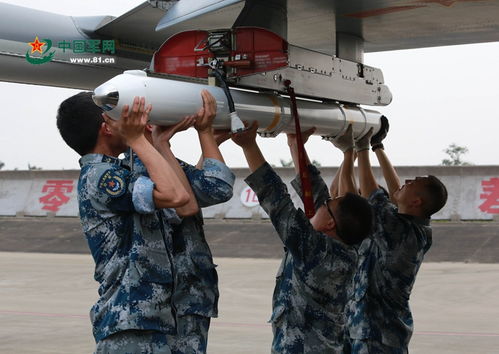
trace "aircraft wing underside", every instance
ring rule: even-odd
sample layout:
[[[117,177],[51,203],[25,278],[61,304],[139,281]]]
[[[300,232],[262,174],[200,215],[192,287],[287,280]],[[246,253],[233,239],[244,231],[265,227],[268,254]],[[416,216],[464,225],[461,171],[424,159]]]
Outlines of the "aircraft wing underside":
[[[8,4],[0,3],[0,81],[4,81],[90,89],[125,70],[148,68],[155,51],[169,38],[178,32],[197,29],[208,30],[236,27],[261,27],[274,32],[288,41],[292,46],[336,56],[354,63],[363,63],[362,53],[367,52],[499,41],[499,0],[254,0],[150,0],[143,3],[121,16],[114,18],[106,15],[89,17],[65,16]],[[92,53],[81,54],[61,48],[61,42],[86,41],[112,40],[116,47],[112,63],[80,61],[99,56]],[[31,49],[30,45],[38,36],[43,40],[50,39],[53,46],[50,50],[54,58],[42,65],[31,65],[26,59]],[[312,66],[313,59],[307,54],[302,64]],[[110,55],[102,55],[102,60]]]
[[[290,44],[330,54],[335,54],[336,33],[346,33],[363,39],[365,52],[372,52],[438,46],[499,41],[499,0],[375,0],[368,1],[354,0],[288,0],[287,7],[288,24],[287,29],[287,39]],[[98,28],[96,34],[113,37],[140,47],[152,49],[158,48],[168,37],[178,32],[189,29],[212,29],[227,28],[232,26],[245,4],[244,0],[206,0],[200,1],[182,0],[145,2],[129,12]],[[154,28],[167,12],[175,13],[177,17],[171,15],[169,20],[171,25],[157,32]],[[226,5],[215,9],[209,8],[206,3]],[[182,4],[181,13],[175,10]]]

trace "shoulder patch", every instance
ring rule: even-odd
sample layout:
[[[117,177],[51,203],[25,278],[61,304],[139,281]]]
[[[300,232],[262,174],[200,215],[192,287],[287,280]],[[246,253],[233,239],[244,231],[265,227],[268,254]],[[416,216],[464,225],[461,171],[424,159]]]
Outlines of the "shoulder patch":
[[[102,175],[99,181],[98,186],[99,189],[112,197],[118,197],[124,194],[126,190],[126,185],[124,180],[122,176],[115,170],[109,169]]]

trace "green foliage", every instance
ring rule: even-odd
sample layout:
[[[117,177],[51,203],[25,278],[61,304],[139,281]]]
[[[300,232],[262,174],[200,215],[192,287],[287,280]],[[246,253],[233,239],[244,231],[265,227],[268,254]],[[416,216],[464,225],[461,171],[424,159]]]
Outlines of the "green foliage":
[[[284,167],[294,167],[294,164],[292,160],[286,161],[287,160],[280,159],[281,166]]]
[[[34,166],[36,165],[30,165],[28,162],[28,170],[33,171],[42,170],[42,168],[40,167]]]
[[[294,167],[294,165],[293,160],[285,161],[287,160],[280,159],[281,166],[284,167]],[[321,163],[316,160],[312,160],[311,164],[317,167],[321,167],[322,166]]]
[[[461,159],[464,154],[468,153],[468,148],[464,146],[460,146],[455,143],[451,143],[449,147],[443,150],[449,157],[449,159],[443,159],[441,164],[444,166],[462,166],[471,165],[470,163],[466,162]]]
[[[316,160],[312,160],[312,165],[314,165],[316,167],[320,167],[322,166],[321,163]]]

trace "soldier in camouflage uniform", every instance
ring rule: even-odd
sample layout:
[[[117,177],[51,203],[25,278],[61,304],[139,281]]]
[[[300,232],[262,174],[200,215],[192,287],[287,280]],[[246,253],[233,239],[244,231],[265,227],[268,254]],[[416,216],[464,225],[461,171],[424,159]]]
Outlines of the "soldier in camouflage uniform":
[[[319,209],[327,199],[339,197],[338,196],[339,179],[341,174],[341,166],[338,170],[331,184],[329,191],[327,186],[320,174],[320,172],[310,161],[306,153],[305,153],[312,189],[313,200],[315,209]],[[297,175],[291,182],[291,185],[299,196],[303,199],[303,193],[300,176],[297,143],[295,134],[287,133],[288,143]],[[339,338],[345,338],[345,326],[336,326],[335,329],[334,337]],[[306,143],[308,139],[313,133],[315,129],[310,129],[302,134],[303,143]],[[351,296],[352,288],[346,287],[345,291],[346,297],[343,301],[343,306],[345,306],[348,297]],[[345,323],[344,310],[343,308],[343,312],[339,306],[337,317],[341,317],[340,323]],[[344,348],[338,346],[337,352],[344,353]],[[357,244],[356,244],[352,246],[353,251]],[[351,284],[347,281],[344,286]],[[356,265],[352,265],[355,271]],[[328,352],[336,352],[334,351],[325,351]]]
[[[386,156],[382,142],[388,130],[388,121],[383,117],[381,131],[371,139],[372,130],[355,143],[358,155],[361,193],[369,198],[375,212],[375,231],[371,238],[363,243],[360,250],[362,259],[355,278],[355,294],[348,306],[348,328],[352,353],[407,353],[413,329],[413,320],[409,305],[409,298],[416,276],[425,254],[431,246],[432,238],[429,224],[431,215],[435,213],[445,205],[447,194],[445,186],[435,176],[417,177],[413,180],[407,180],[404,185],[400,185],[399,177]],[[369,161],[369,140],[378,158],[389,191],[389,195],[377,185]]]
[[[206,353],[210,317],[218,317],[218,276],[213,261],[211,252],[204,235],[202,211],[197,214],[183,219],[181,224],[174,227],[174,262],[176,269],[176,285],[173,302],[176,310],[178,333],[175,339],[175,353],[182,354]],[[225,164],[218,145],[230,137],[227,132],[214,134],[212,124],[216,114],[216,101],[208,91],[203,91],[202,96],[205,103],[205,118],[196,120],[194,127],[197,131],[202,152],[202,156],[196,167],[179,160],[179,162],[188,178],[198,204],[201,208],[225,202],[232,197],[232,189],[235,179],[234,175]]]
[[[176,284],[173,301],[176,309],[178,332],[175,342],[175,349],[179,354],[196,353],[206,353],[210,317],[218,317],[218,278],[210,249],[206,241],[203,228],[203,218],[201,210],[197,214],[183,219],[181,224],[173,226],[175,276]],[[225,202],[232,197],[232,188],[235,177],[225,164],[219,160],[205,157],[202,170],[198,170],[193,166],[180,162],[190,182],[200,208]]]
[[[356,263],[356,254],[349,245],[360,241],[369,234],[371,227],[372,210],[366,200],[346,191],[342,194],[342,182],[347,185],[340,177],[340,197],[333,199],[325,199],[323,204],[318,207],[316,214],[310,221],[302,211],[294,206],[284,184],[280,178],[266,162],[255,141],[257,127],[255,123],[247,131],[233,135],[233,140],[242,147],[252,173],[245,181],[256,192],[261,206],[265,209],[285,247],[286,252],[277,276],[273,300],[273,312],[271,320],[274,334],[272,353],[343,353],[344,306],[346,302],[346,284],[350,282]],[[348,162],[353,155],[351,151],[344,156]]]
[[[172,217],[176,212],[165,208],[164,215],[173,226],[173,259],[175,284],[173,298],[177,324],[177,334],[170,338],[173,353],[206,353],[208,333],[210,318],[218,315],[217,307],[218,299],[218,278],[210,249],[206,241],[203,228],[203,219],[201,209],[194,215],[185,217],[177,223]],[[193,125],[198,132],[203,157],[198,164],[199,168],[176,159],[180,164],[199,207],[205,207],[225,202],[232,197],[232,188],[235,177],[225,164],[217,146],[231,136],[226,132],[213,133],[212,124],[216,114],[216,102],[208,91],[202,91],[204,107],[195,117],[187,117],[181,122],[171,127],[147,126],[146,136],[162,154],[174,134],[188,128]],[[132,170],[139,175],[148,175],[140,159],[134,157]],[[125,160],[130,158],[126,155]],[[168,155],[163,155],[168,159]]]
[[[203,228],[203,218],[201,209],[197,214],[179,219],[173,209],[164,209],[164,216],[173,227],[173,256],[175,287],[174,286],[173,301],[177,323],[177,334],[171,338],[173,353],[206,353],[210,318],[218,316],[218,277],[209,247],[206,241]],[[190,184],[200,208],[225,202],[232,197],[232,188],[235,177],[224,163],[214,159],[206,158],[201,169],[179,160]],[[140,159],[135,158],[133,168],[134,173],[140,174],[141,166]]]
[[[172,262],[172,231],[170,225],[158,216],[158,208],[179,208],[190,203],[189,195],[172,168],[145,138],[143,133],[151,106],[146,107],[144,99],[135,98],[132,107],[125,106],[119,121],[114,121],[108,117],[92,102],[91,93],[84,92],[74,96],[64,101],[58,109],[57,125],[65,142],[82,156],[80,163],[82,167],[78,185],[78,197],[81,222],[95,263],[95,279],[100,283],[98,300],[91,310],[93,333],[97,343],[96,353],[171,353],[166,334],[175,334],[175,320],[171,304],[173,283]],[[127,145],[133,148],[144,164],[150,177],[133,175],[117,156],[125,150]]]

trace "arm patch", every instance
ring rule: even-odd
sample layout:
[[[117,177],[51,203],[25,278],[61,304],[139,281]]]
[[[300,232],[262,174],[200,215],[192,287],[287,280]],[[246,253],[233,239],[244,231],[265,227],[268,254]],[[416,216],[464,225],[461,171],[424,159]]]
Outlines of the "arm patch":
[[[113,198],[122,196],[126,192],[127,188],[124,178],[117,170],[110,169],[106,171],[101,177],[98,184],[98,189]]]

